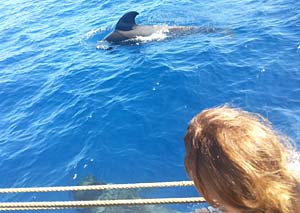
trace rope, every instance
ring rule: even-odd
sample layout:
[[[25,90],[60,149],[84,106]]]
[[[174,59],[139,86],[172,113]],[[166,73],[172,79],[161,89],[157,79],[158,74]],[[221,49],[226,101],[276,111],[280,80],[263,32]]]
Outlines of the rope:
[[[112,206],[135,205],[146,205],[165,204],[188,203],[196,203],[205,202],[205,198],[201,197],[195,198],[170,198],[148,199],[141,199],[119,200],[108,200],[86,201],[58,201],[50,202],[46,201],[40,202],[6,202],[0,203],[0,211],[40,210],[44,210],[51,209],[53,210],[71,208],[80,208],[103,207]],[[177,182],[169,182],[147,183],[120,184],[95,185],[81,186],[74,186],[52,187],[43,187],[21,188],[12,188],[10,189],[0,188],[0,193],[12,193],[35,192],[56,192],[69,191],[92,190],[100,190],[123,189],[145,188],[170,187],[177,187],[194,186],[194,183],[191,181],[179,181]]]
[[[55,209],[78,208],[87,208],[105,206],[111,206],[134,205],[142,205],[165,204],[189,203],[196,203],[205,202],[205,199],[202,197],[198,197],[194,198],[171,198],[149,199],[140,199],[122,200],[88,201],[66,201],[44,202],[10,202],[0,203],[0,211],[21,210],[35,210]]]
[[[145,183],[123,184],[116,184],[98,185],[78,186],[74,186],[52,187],[43,187],[21,188],[10,188],[12,189],[4,188],[0,189],[0,193],[17,193],[38,192],[52,192],[71,191],[92,190],[101,190],[122,189],[143,188],[147,188],[168,187],[177,187],[194,186],[194,183],[191,181],[179,181],[177,182],[167,182],[149,183]]]
[[[44,207],[37,208],[31,207],[33,208],[0,208],[0,211],[22,211],[37,210],[60,210],[64,208],[47,207],[43,208]]]

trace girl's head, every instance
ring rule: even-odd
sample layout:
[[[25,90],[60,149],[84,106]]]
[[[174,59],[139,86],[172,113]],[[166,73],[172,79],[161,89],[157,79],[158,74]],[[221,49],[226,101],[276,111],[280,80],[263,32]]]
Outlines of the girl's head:
[[[287,169],[287,162],[290,151],[284,144],[288,144],[288,139],[277,134],[272,128],[270,123],[265,119],[257,115],[225,106],[206,110],[195,116],[191,121],[184,139],[186,148],[185,166],[188,174],[193,180],[197,188],[210,204],[216,207],[224,206],[229,212],[290,212],[293,207],[295,187],[297,187],[297,182]]]

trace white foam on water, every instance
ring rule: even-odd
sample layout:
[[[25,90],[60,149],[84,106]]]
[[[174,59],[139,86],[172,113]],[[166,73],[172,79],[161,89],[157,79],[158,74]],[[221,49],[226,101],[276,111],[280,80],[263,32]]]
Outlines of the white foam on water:
[[[111,48],[111,47],[108,42],[104,41],[99,41],[96,46],[96,49],[101,50],[110,50]]]
[[[87,32],[84,37],[86,38],[84,39],[88,39],[96,35],[97,34],[106,30],[106,28],[102,27],[104,28],[93,29]]]
[[[73,177],[73,180],[77,179],[77,173],[75,173]]]
[[[166,39],[168,37],[167,34],[169,31],[166,25],[166,28],[163,28],[154,33],[149,36],[138,36],[132,40],[137,42],[138,45],[139,42],[143,43],[153,41],[160,41]]]

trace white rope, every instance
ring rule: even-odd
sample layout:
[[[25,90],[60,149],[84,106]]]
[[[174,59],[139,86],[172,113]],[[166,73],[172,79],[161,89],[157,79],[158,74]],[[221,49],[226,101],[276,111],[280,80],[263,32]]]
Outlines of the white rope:
[[[52,209],[53,210],[57,209],[76,208],[87,208],[105,206],[111,206],[134,205],[147,205],[164,204],[187,203],[196,203],[205,202],[205,198],[201,197],[195,198],[170,198],[148,199],[115,200],[107,200],[85,201],[60,201],[28,202],[6,202],[0,203],[0,211],[40,210]],[[168,182],[146,183],[120,184],[93,185],[83,186],[73,186],[51,187],[43,187],[21,188],[10,188],[12,189],[4,188],[0,189],[0,193],[12,193],[35,192],[56,192],[69,191],[92,190],[100,190],[123,189],[143,188],[172,187],[177,187],[194,186],[194,183],[191,181],[179,181],[175,182]]]
[[[194,186],[194,183],[191,181],[179,181],[175,182],[166,182],[148,183],[144,183],[122,184],[113,184],[99,185],[77,186],[73,186],[51,187],[43,187],[21,188],[0,188],[0,193],[15,193],[36,192],[46,192],[71,191],[92,190],[101,190],[122,189],[143,188],[147,188],[168,187],[177,187]]]
[[[205,199],[202,197],[194,197],[192,198],[170,198],[148,199],[142,199],[120,200],[101,200],[93,201],[63,201],[41,202],[10,202],[0,203],[0,211],[21,210],[31,210],[52,209],[78,208],[87,208],[105,206],[111,206],[134,205],[143,205],[166,204],[189,203],[198,203],[205,202]]]

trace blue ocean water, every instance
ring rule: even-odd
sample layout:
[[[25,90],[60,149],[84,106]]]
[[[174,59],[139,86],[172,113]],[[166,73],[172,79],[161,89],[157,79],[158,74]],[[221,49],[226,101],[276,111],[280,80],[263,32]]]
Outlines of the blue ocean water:
[[[0,187],[20,187],[77,185],[80,179],[91,174],[106,182],[121,183],[187,180],[183,165],[184,153],[183,138],[189,120],[202,109],[227,103],[265,116],[282,132],[289,135],[299,147],[300,133],[300,6],[299,0],[189,1],[142,1],[82,0],[64,1],[52,0],[36,1],[14,0],[0,3],[0,172],[1,176]],[[97,42],[114,29],[115,22],[125,13],[133,10],[139,11],[137,22],[143,24],[198,26],[212,26],[231,30],[231,34],[215,33],[198,33],[134,45],[115,45],[112,50],[96,50]],[[70,199],[70,194],[27,194],[2,196],[1,201],[14,201],[65,200]],[[175,193],[153,190],[149,196],[171,197]],[[198,196],[194,190],[176,192],[175,196]],[[193,211],[194,205],[179,205],[174,207],[184,212]],[[72,213],[76,210],[65,210]]]

